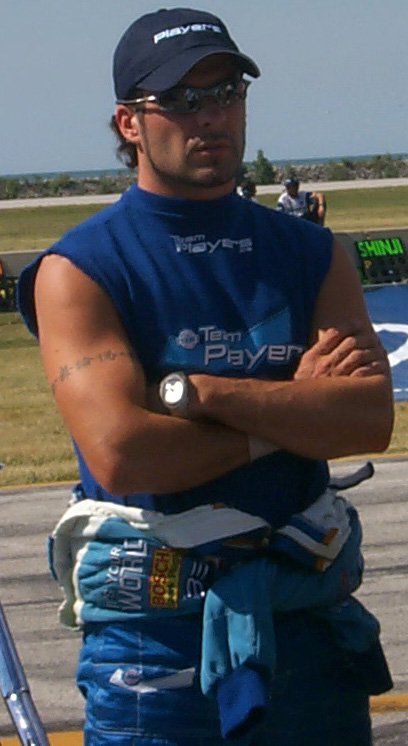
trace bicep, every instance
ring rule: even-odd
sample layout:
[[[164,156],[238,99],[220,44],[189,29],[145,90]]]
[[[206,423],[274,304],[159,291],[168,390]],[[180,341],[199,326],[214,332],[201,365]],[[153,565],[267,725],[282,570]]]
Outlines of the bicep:
[[[35,284],[35,303],[41,352],[46,374],[53,391],[56,402],[71,433],[77,441],[95,437],[106,428],[117,426],[130,404],[144,407],[146,392],[145,380],[142,368],[133,351],[111,300],[101,288],[68,260],[52,254],[43,260],[38,271]]]
[[[330,328],[341,328],[354,323],[363,331],[373,331],[366,307],[359,277],[351,258],[346,250],[337,239],[334,239],[332,257],[330,267],[320,289],[314,311],[312,323],[310,343],[312,344],[319,339],[319,333]]]

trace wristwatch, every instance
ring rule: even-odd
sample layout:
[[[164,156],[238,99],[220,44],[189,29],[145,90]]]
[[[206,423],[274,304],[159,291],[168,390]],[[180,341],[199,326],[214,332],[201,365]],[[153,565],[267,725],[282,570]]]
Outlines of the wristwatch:
[[[172,372],[162,379],[159,385],[159,395],[162,402],[168,410],[182,417],[187,416],[188,408],[188,378],[181,372]]]

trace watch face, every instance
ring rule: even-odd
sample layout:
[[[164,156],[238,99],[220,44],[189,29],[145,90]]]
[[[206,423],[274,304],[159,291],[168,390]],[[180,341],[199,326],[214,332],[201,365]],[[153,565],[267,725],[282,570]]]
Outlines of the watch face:
[[[164,405],[169,409],[179,411],[187,409],[187,402],[188,382],[186,376],[182,373],[171,373],[162,380],[159,386],[159,395]]]
[[[165,384],[163,388],[163,395],[164,401],[167,405],[171,405],[178,404],[182,400],[184,393],[185,387],[184,382],[179,379],[174,378],[173,380],[168,380]]]

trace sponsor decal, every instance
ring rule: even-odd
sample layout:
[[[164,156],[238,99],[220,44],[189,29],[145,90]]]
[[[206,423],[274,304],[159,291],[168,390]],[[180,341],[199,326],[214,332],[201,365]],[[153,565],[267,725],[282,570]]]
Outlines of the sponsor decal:
[[[147,542],[141,538],[133,540],[124,540],[123,546],[114,546],[110,551],[110,562],[104,582],[107,586],[104,591],[104,597],[107,608],[131,611],[142,611],[142,598],[144,567],[148,553]]]
[[[253,243],[251,238],[233,239],[227,237],[218,239],[214,241],[209,241],[204,234],[194,234],[196,235],[184,236],[172,235],[177,253],[196,254],[206,254],[210,255],[217,251],[224,250],[233,251],[239,253],[247,253],[253,251]]]
[[[249,372],[255,371],[261,364],[274,365],[287,364],[300,357],[305,350],[305,346],[286,342],[291,338],[290,330],[291,326],[289,313],[288,309],[284,309],[265,322],[248,331],[235,330],[228,331],[213,324],[203,325],[196,329],[184,328],[174,337],[169,338],[165,353],[167,366],[172,363],[176,365],[180,363],[203,368],[209,368],[213,373],[233,368]],[[269,343],[270,338],[277,341],[273,344]]]
[[[180,552],[168,549],[155,549],[153,552],[153,558],[151,572],[149,579],[149,602],[151,607],[158,607],[177,608],[179,596],[179,585],[182,561],[182,556]]]
[[[206,584],[205,582],[209,573],[209,563],[194,560],[189,576],[187,577],[185,590],[187,599],[204,598],[208,585],[208,581]]]
[[[179,334],[176,339],[177,344],[184,349],[188,350],[192,350],[198,345],[200,341],[200,336],[190,329],[183,329]]]
[[[160,358],[160,367],[164,370],[178,370],[204,372],[214,374],[227,375],[233,371],[245,374],[268,376],[273,367],[280,367],[279,375],[286,369],[291,372],[306,348],[306,344],[294,334],[291,310],[288,306],[286,297],[277,291],[275,295],[273,305],[265,311],[262,319],[247,328],[244,319],[240,319],[242,326],[224,327],[211,317],[203,319],[201,323],[176,327],[173,333],[168,336]]]
[[[174,27],[170,29],[165,29],[157,33],[153,37],[154,43],[156,44],[163,40],[178,36],[185,35],[189,33],[206,32],[222,33],[221,27],[217,25],[208,23],[196,23],[194,24],[186,24],[188,25]]]

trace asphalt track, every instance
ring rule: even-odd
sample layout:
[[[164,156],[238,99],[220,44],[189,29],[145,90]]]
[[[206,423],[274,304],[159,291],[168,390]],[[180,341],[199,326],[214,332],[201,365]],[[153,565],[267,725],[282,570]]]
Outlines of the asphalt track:
[[[60,591],[48,574],[45,545],[47,536],[65,508],[70,491],[70,485],[49,485],[40,487],[0,488],[0,526],[1,600],[38,710],[50,736],[51,746],[80,746],[82,742],[83,701],[76,689],[74,681],[76,662],[80,641],[78,634],[61,627],[57,621],[57,608],[61,600]],[[382,628],[382,639],[394,680],[394,690],[389,694],[372,698],[374,746],[405,746],[408,742],[408,652],[407,639],[408,617],[408,564],[407,559],[408,511],[407,489],[408,481],[408,456],[375,459],[375,473],[373,478],[348,491],[347,495],[359,509],[364,529],[365,581],[357,596],[379,617]],[[6,707],[0,702],[0,746],[18,746]],[[362,464],[362,460],[336,461],[331,466],[331,473],[336,476],[348,474]]]

